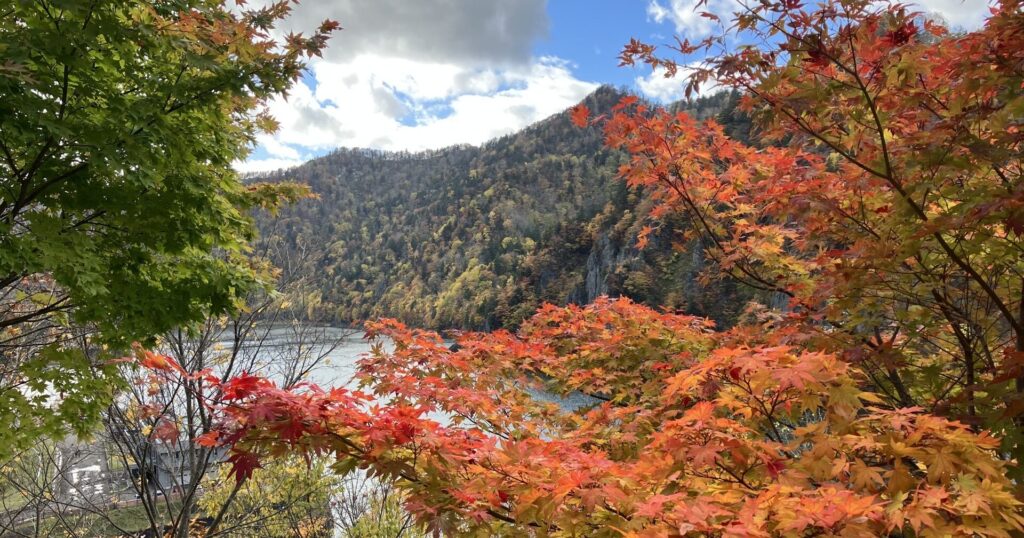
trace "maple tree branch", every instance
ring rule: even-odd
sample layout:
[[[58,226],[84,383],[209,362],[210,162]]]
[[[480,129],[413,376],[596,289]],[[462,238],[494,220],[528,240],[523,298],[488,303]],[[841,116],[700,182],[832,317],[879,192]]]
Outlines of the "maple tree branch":
[[[705,217],[687,193],[683,191],[670,179],[662,174],[658,174],[659,181],[673,189],[683,202],[696,216],[705,232],[720,251],[725,251],[722,242],[706,220]],[[742,264],[736,264],[735,267],[742,273],[760,285],[756,285],[746,284],[752,287],[766,291],[773,291],[781,293],[791,298],[795,297],[795,294],[788,290],[769,282],[762,277],[754,273]],[[678,177],[682,178],[677,166],[673,169],[672,173]]]
[[[746,488],[750,490],[756,489],[746,481],[742,476],[737,474],[731,469],[720,462],[716,460],[715,465],[720,469],[724,471],[741,485]]]
[[[20,178],[22,173],[18,166],[14,157],[10,149],[1,137],[0,140],[0,151],[2,151],[7,165],[16,178]]]
[[[776,421],[773,415],[775,407],[774,405],[771,411],[770,411],[762,400],[755,395],[755,392],[748,379],[744,379],[743,382],[745,386],[743,386],[738,383],[734,383],[735,385],[740,387],[745,392],[757,403],[765,417],[765,418],[775,437],[775,441],[779,443],[784,443],[784,439],[782,434],[778,429],[775,423]],[[771,439],[771,434],[767,436]]]
[[[1019,319],[1024,323],[1024,278],[1022,278],[1020,283],[1021,287],[1021,296],[1018,308]],[[1018,331],[1015,343],[1015,351],[1018,353],[1024,353],[1024,333]],[[1018,393],[1024,393],[1024,373],[1015,380],[1016,389]],[[1024,415],[1020,415],[1016,418],[1019,425],[1024,424]]]
[[[867,104],[875,125],[886,170],[885,178],[893,188],[923,222],[928,222],[929,218],[923,209],[911,198],[895,175],[891,162],[884,128],[882,124],[875,100],[866,87],[855,66],[852,70],[847,69],[858,85]],[[954,251],[939,231],[931,233],[948,257],[973,279],[992,300],[995,306],[999,309],[1020,338],[1024,338],[1024,328],[1021,324],[1024,316],[1019,320],[1014,317],[993,288],[989,284],[971,265]],[[855,48],[851,46],[851,52],[856,63]],[[836,63],[844,68],[844,64]]]
[[[14,325],[26,322],[56,311],[69,309],[72,306],[69,304],[70,298],[65,296],[54,303],[28,313],[18,316],[8,318],[0,319],[0,328]]]
[[[27,192],[22,189],[19,193],[9,215],[9,221],[12,221],[21,211],[25,207],[51,187],[83,171],[89,166],[88,162],[83,162],[78,164],[61,174],[47,180],[35,188]],[[27,188],[28,179],[22,184]]]
[[[926,213],[909,195],[903,187],[892,175],[888,154],[883,155],[887,168],[887,172],[881,172],[862,162],[836,143],[826,137],[784,106],[760,92],[748,83],[740,83],[743,87],[784,115],[805,133],[827,145],[831,149],[859,168],[886,181],[900,196],[922,222],[929,221]],[[998,294],[980,274],[950,246],[940,232],[935,231],[928,234],[935,238],[940,247],[952,261],[966,273],[990,298],[1019,338],[1024,338],[1024,316],[1019,319],[1013,315]],[[856,73],[851,74],[857,78],[874,117],[885,152],[887,149],[884,134],[873,99]],[[841,69],[850,70],[844,63],[833,60]],[[1020,389],[1024,392],[1024,378]]]

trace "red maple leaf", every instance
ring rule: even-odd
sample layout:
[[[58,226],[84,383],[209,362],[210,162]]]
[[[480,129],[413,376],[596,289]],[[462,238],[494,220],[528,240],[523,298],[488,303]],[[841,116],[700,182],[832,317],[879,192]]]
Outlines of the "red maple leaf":
[[[174,421],[167,418],[160,418],[153,430],[153,438],[167,442],[173,445],[177,444],[180,432],[177,425]]]
[[[585,104],[579,104],[571,109],[570,114],[571,123],[580,128],[587,127],[590,115],[590,110]]]
[[[781,459],[776,458],[765,462],[766,470],[773,479],[778,477],[781,472],[785,469],[785,462]]]
[[[230,380],[222,385],[222,392],[226,400],[234,400],[243,399],[255,393],[262,387],[269,386],[269,381],[263,378],[249,374],[248,372],[243,372],[242,374]]]
[[[214,430],[205,433],[199,436],[195,439],[195,443],[201,446],[208,447],[214,447],[219,444],[218,440],[220,435],[219,431]]]
[[[176,371],[180,373],[185,373],[181,366],[175,360],[168,356],[154,353],[150,351],[144,351],[139,361],[142,366],[150,369],[164,371]]]
[[[245,452],[236,452],[227,459],[232,464],[230,475],[234,475],[238,484],[251,477],[255,469],[262,467],[257,456],[251,453]]]

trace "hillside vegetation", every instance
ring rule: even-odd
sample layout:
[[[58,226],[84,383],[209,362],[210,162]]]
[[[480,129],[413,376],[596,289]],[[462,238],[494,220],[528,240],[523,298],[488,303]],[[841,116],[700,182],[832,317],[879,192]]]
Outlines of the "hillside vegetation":
[[[685,222],[679,219],[664,220],[643,250],[637,248],[637,238],[652,204],[642,190],[631,191],[616,175],[625,155],[603,145],[600,131],[573,128],[565,112],[518,132],[478,147],[464,146],[417,153],[342,149],[293,169],[268,175],[270,181],[290,180],[307,183],[319,197],[282,210],[278,217],[260,222],[263,246],[272,252],[272,261],[285,270],[317,275],[318,295],[313,303],[344,323],[385,316],[432,328],[487,329],[516,326],[544,302],[588,304],[601,295],[626,296],[640,302],[709,316],[726,325],[733,320],[744,302],[731,282],[701,284],[696,276],[703,264],[700,245],[694,242],[675,248],[684,238]],[[746,134],[747,121],[733,110],[736,96],[725,93],[674,106],[703,117],[716,116],[730,129]],[[608,111],[623,95],[610,87],[602,87],[584,101],[593,111]]]

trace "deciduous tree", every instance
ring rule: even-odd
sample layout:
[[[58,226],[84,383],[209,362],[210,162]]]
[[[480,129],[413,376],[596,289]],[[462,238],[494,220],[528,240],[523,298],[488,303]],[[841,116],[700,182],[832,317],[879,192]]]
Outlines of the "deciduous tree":
[[[787,297],[792,311],[773,333],[782,341],[838,353],[868,376],[869,387],[893,406],[918,406],[963,421],[976,430],[987,427],[1001,434],[1005,448],[1018,459],[1024,454],[1021,416],[1024,411],[1024,265],[1021,221],[1023,197],[1020,120],[1024,112],[1024,15],[1018,0],[1000,2],[982,29],[956,37],[905,5],[843,0],[812,7],[796,2],[746,3],[732,22],[740,37],[760,42],[683,67],[670,55],[714,52],[734,36],[730,31],[695,44],[683,40],[663,54],[656,48],[634,41],[622,52],[623,63],[646,62],[671,74],[688,69],[690,91],[712,82],[744,91],[743,108],[758,120],[760,138],[770,147],[751,147],[729,139],[715,122],[700,123],[625,100],[603,126],[610,144],[627,149],[634,157],[622,173],[630,184],[654,187],[662,201],[662,213],[682,208],[707,246],[715,271]]]
[[[328,20],[308,36],[273,37],[275,26],[288,14],[291,1],[281,1],[259,8],[229,6],[224,0],[120,0],[105,2],[62,1],[10,2],[0,8],[0,255],[0,345],[4,346],[0,371],[0,457],[45,435],[57,436],[71,427],[83,435],[95,424],[100,409],[111,398],[117,377],[112,370],[61,344],[70,332],[90,332],[95,345],[122,347],[134,339],[145,340],[171,328],[230,311],[260,280],[243,256],[252,231],[248,209],[300,196],[304,189],[289,183],[272,186],[242,183],[231,163],[244,157],[257,132],[275,127],[261,107],[270,97],[284,93],[301,73],[307,56],[319,54],[337,24]]]

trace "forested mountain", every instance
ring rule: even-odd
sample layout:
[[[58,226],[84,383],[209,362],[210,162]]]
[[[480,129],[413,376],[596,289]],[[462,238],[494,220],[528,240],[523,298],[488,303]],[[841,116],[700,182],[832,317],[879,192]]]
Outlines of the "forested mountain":
[[[272,252],[272,260],[287,272],[301,271],[317,275],[320,296],[313,301],[342,323],[387,315],[424,327],[486,329],[515,326],[543,303],[589,303],[601,294],[624,295],[639,301],[709,316],[724,324],[733,319],[744,302],[731,283],[699,284],[696,278],[703,262],[699,245],[672,248],[685,224],[681,219],[661,228],[643,251],[636,248],[636,238],[651,204],[642,192],[632,192],[615,175],[625,156],[605,147],[598,129],[578,129],[564,112],[480,147],[462,146],[417,153],[341,149],[293,169],[267,175],[263,180],[294,180],[308,184],[319,198],[300,202],[260,222],[262,246]],[[738,133],[749,129],[743,118],[733,113],[736,97],[725,93],[678,105],[701,117],[716,115]],[[604,86],[586,99],[587,106],[597,113],[609,110],[624,94]]]

